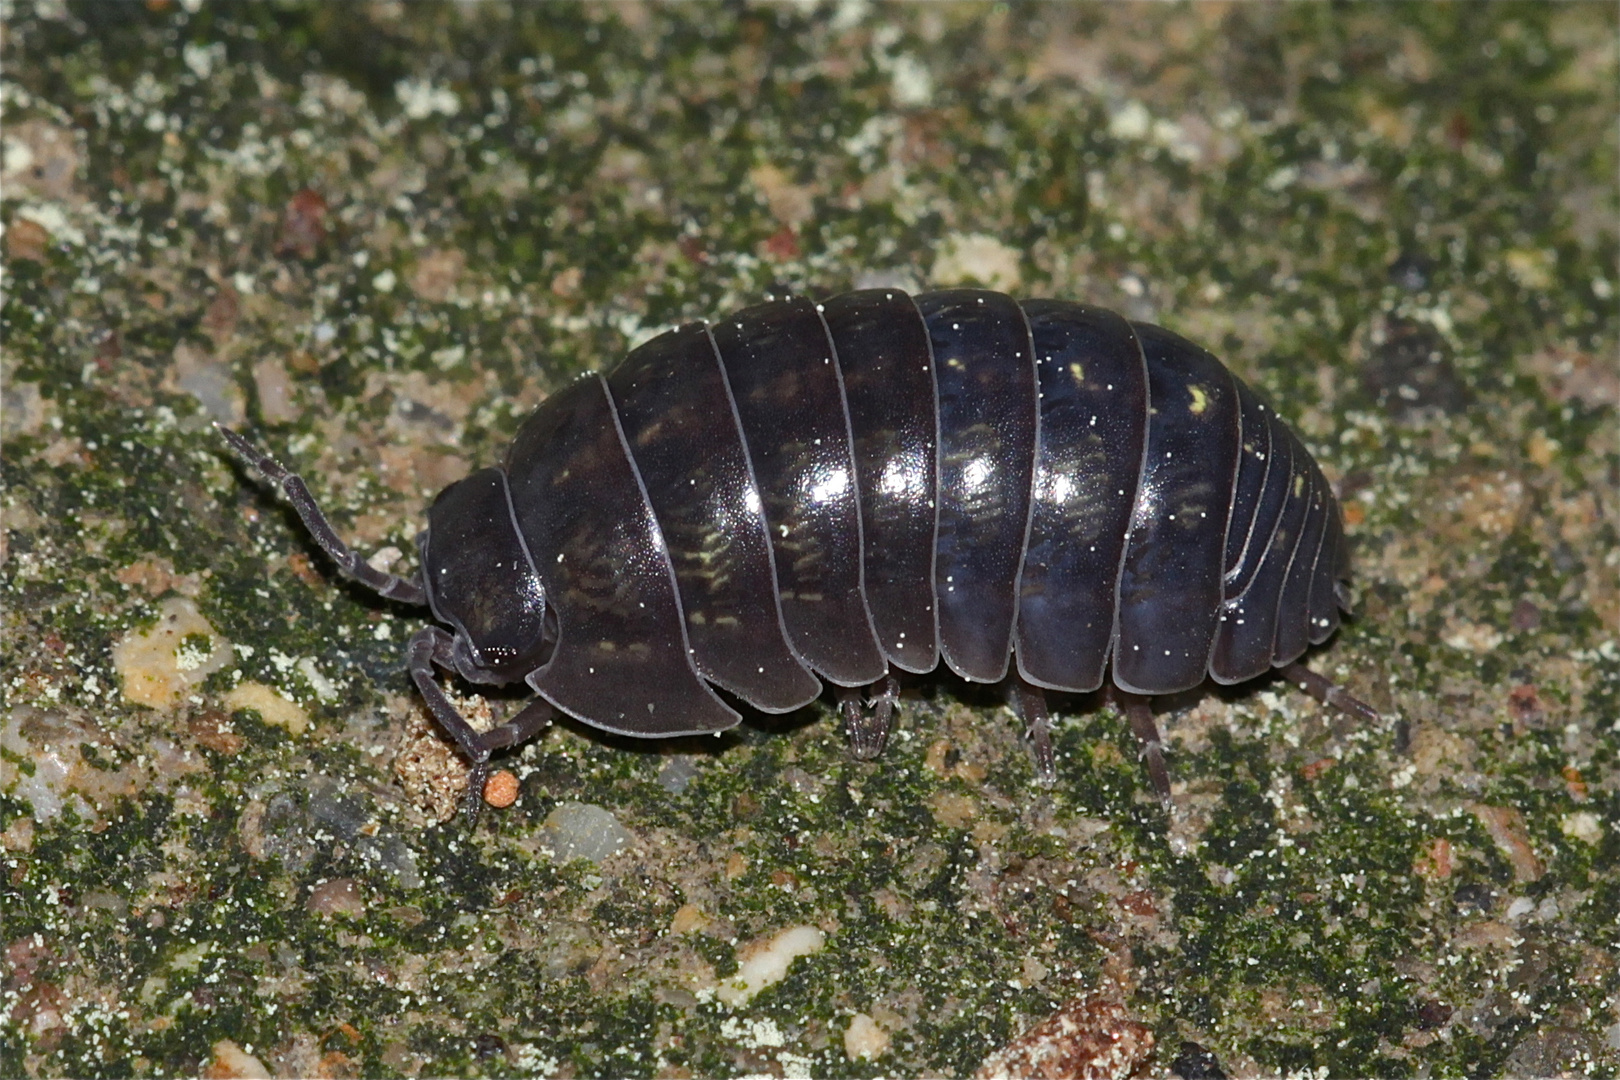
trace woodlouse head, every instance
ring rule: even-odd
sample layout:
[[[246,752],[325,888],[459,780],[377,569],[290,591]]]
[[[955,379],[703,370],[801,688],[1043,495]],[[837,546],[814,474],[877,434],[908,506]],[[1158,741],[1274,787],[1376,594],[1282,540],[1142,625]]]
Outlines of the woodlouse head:
[[[454,660],[458,672],[471,683],[497,684],[518,681],[543,664],[547,650],[545,592],[514,520],[504,473],[488,467],[450,486],[439,494],[429,512],[429,528],[418,537],[424,590],[435,617],[455,629]]]

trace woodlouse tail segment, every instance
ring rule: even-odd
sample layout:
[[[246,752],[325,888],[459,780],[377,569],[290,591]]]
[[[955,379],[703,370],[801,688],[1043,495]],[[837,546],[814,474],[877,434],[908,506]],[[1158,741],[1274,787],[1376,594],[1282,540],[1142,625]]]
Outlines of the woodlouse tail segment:
[[[864,703],[858,688],[840,690],[840,709],[853,757],[864,760],[876,759],[882,752],[893,726],[899,700],[899,682],[891,673],[869,687]]]
[[[487,732],[477,732],[452,704],[438,684],[436,668],[454,674],[456,670],[453,649],[454,638],[441,628],[429,626],[412,636],[407,649],[407,665],[410,675],[439,726],[453,740],[472,766],[467,792],[463,802],[464,814],[470,824],[475,822],[483,804],[483,796],[490,769],[490,756],[496,750],[511,747],[529,739],[549,725],[554,715],[554,708],[543,699],[535,699],[511,719]]]
[[[1123,708],[1140,748],[1140,757],[1145,761],[1154,790],[1167,811],[1172,809],[1170,780],[1163,753],[1163,744],[1152,711],[1149,699],[1139,695],[1118,692],[1114,698]]]
[[[1052,787],[1056,781],[1055,753],[1051,742],[1049,709],[1044,690],[1040,687],[1030,683],[1015,673],[1009,678],[1009,696],[1014,709],[1024,725],[1024,735],[1031,754],[1037,781],[1042,787]]]
[[[1382,723],[1382,716],[1368,704],[1349,694],[1346,690],[1298,662],[1294,662],[1277,669],[1280,675],[1323,704],[1371,724]]]
[[[235,452],[272,482],[279,486],[313,538],[344,573],[387,599],[420,606],[428,602],[419,582],[375,569],[358,556],[335,532],[299,475],[293,473],[237,432],[217,423],[215,427]]]

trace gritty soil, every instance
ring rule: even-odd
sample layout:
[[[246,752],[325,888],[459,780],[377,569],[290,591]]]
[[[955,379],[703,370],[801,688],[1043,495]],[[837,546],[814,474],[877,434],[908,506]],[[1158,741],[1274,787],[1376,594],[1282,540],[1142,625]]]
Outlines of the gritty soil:
[[[0,555],[0,1075],[922,1076],[1038,1068],[1150,1075],[1613,1076],[1620,1072],[1620,378],[1616,19],[1613,5],[767,5],[85,2],[1,4],[4,534]],[[340,531],[375,565],[410,573],[423,511],[437,489],[491,461],[547,393],[664,329],[781,293],[968,284],[1097,303],[1164,325],[1213,349],[1294,424],[1341,495],[1356,551],[1357,616],[1308,662],[1380,709],[1384,723],[1358,726],[1274,680],[1160,702],[1176,793],[1170,815],[1154,799],[1120,713],[1092,697],[1057,701],[1058,784],[1042,789],[1001,698],[948,677],[907,681],[900,732],[876,763],[848,755],[830,700],[705,741],[643,744],[561,724],[498,762],[519,780],[515,803],[472,824],[452,815],[464,768],[423,716],[400,660],[423,615],[341,581],[284,504],[226,453],[210,424],[240,424],[303,473]],[[492,723],[522,701],[451,686]]]

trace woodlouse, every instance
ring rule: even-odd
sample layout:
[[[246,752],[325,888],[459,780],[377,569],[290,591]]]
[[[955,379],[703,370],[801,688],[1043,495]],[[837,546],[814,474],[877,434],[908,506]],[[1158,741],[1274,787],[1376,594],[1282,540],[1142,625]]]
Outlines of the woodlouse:
[[[1170,789],[1148,697],[1254,678],[1274,668],[1322,700],[1369,719],[1377,714],[1296,661],[1332,634],[1347,603],[1348,552],[1336,499],[1314,461],[1290,429],[1211,354],[1170,332],[1096,307],[965,289],[915,295],[881,289],[845,293],[819,304],[791,297],[756,305],[715,324],[693,323],[645,342],[605,375],[591,374],[554,393],[525,421],[501,466],[481,469],[438,494],[419,539],[420,571],[410,579],[373,570],[338,538],[300,480],[235,432],[221,430],[236,450],[282,488],[313,536],[345,572],[388,599],[428,606],[439,623],[419,631],[408,645],[408,669],[435,717],[475,766],[471,793],[482,792],[491,752],[531,738],[558,709],[604,731],[652,738],[718,732],[741,719],[710,684],[767,713],[801,708],[833,682],[855,753],[866,758],[881,752],[896,710],[896,670],[927,673],[942,662],[971,682],[1007,682],[1045,780],[1053,775],[1044,691],[1096,691],[1110,672],[1162,799]],[[442,693],[436,668],[481,685],[526,681],[539,695],[509,722],[476,733]]]

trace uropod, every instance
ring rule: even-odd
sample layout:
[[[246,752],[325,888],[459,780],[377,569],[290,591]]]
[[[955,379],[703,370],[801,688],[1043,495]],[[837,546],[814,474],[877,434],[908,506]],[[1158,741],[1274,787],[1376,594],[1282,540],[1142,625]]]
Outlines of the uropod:
[[[722,732],[742,719],[715,687],[768,714],[802,708],[832,682],[855,755],[877,756],[895,720],[899,672],[926,673],[942,663],[969,681],[1006,684],[1044,781],[1054,776],[1045,691],[1093,692],[1110,680],[1137,736],[1156,792],[1168,801],[1170,784],[1149,699],[1214,682],[1236,684],[1275,670],[1331,706],[1376,721],[1373,710],[1298,662],[1308,647],[1330,637],[1348,605],[1349,552],[1336,499],[1313,458],[1285,423],[1214,356],[1173,333],[1097,307],[966,289],[917,294],[873,288],[823,300],[778,299],[667,332],[551,395],[525,421],[503,460],[445,488],[430,507],[414,576],[376,571],[339,539],[300,479],[237,433],[221,429],[233,448],[282,489],[316,541],[346,574],[388,599],[428,607],[435,621],[410,639],[407,667],[436,720],[474,766],[468,808],[476,807],[492,752],[528,740],[559,710],[603,731],[647,738]],[[524,681],[537,697],[493,731],[475,732],[438,685],[440,670],[486,686]]]

